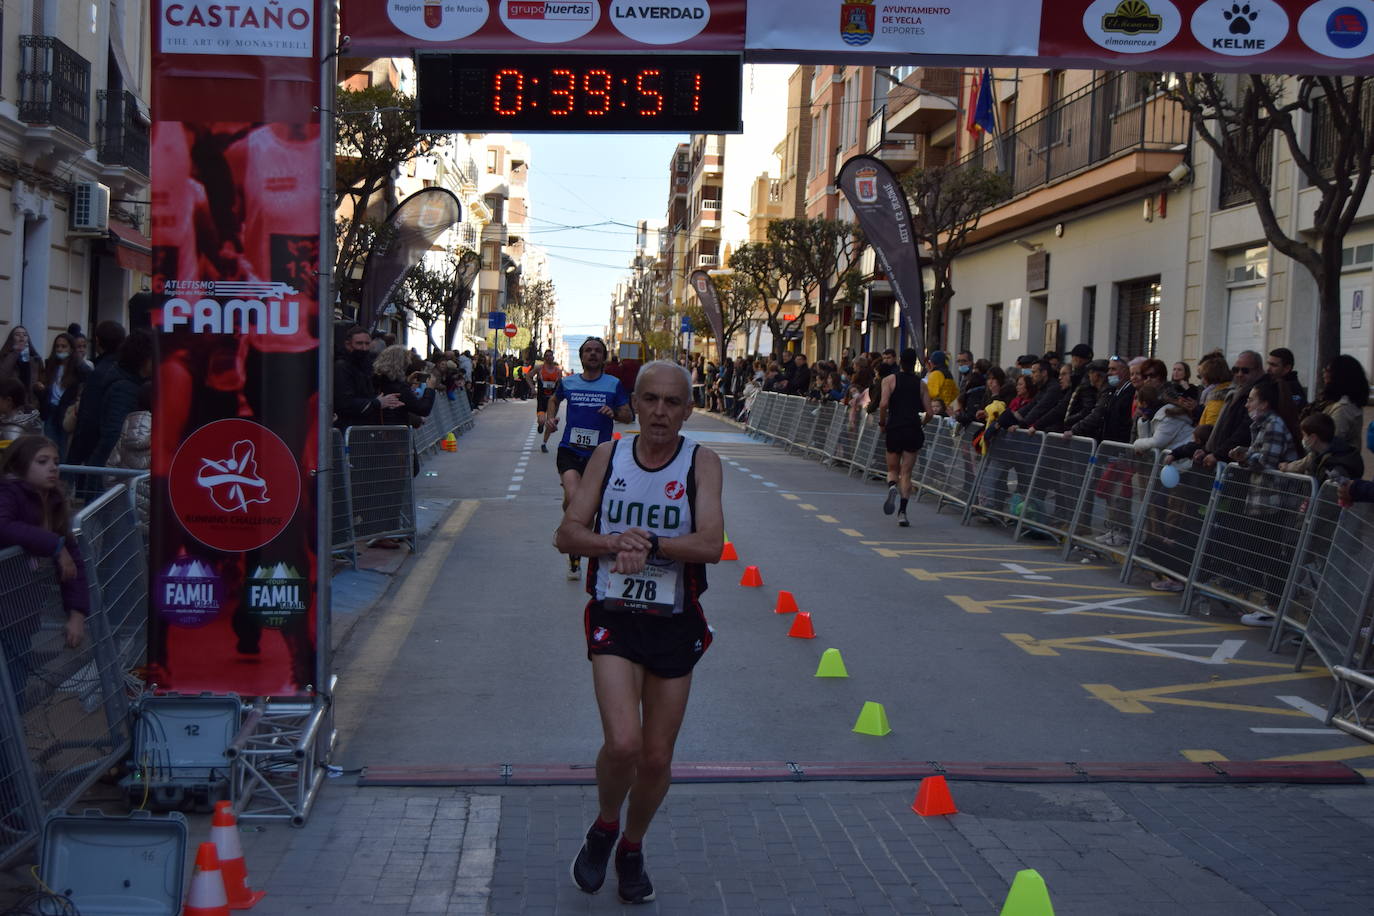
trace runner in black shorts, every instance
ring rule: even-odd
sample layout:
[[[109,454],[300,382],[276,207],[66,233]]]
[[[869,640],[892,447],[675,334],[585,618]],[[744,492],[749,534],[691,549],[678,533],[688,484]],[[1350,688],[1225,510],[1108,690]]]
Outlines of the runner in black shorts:
[[[549,402],[562,376],[561,370],[554,359],[553,350],[545,350],[543,360],[530,383],[536,386],[536,408],[537,432],[543,435],[541,451],[547,453],[547,441],[550,435],[546,430],[546,418]]]
[[[882,381],[879,411],[880,425],[886,434],[886,454],[888,489],[883,508],[885,514],[893,514],[899,493],[898,525],[904,527],[910,526],[906,514],[912,484],[911,477],[917,455],[924,442],[922,416],[930,412],[930,397],[925,382],[914,373],[919,354],[912,348],[905,348],[900,355],[900,371],[889,375]]]
[[[586,482],[575,490],[554,541],[559,550],[590,557],[585,635],[603,731],[603,743],[596,760],[599,813],[570,869],[573,880],[582,891],[594,894],[602,886],[613,849],[620,897],[627,904],[654,900],[654,888],[645,870],[641,845],[652,818],[668,792],[674,747],[685,712],[694,667],[712,641],[699,598],[706,588],[705,565],[719,560],[724,538],[720,457],[679,434],[692,409],[691,378],[682,367],[663,360],[647,364],[637,376],[634,403],[642,427],[639,436],[600,444],[588,464]],[[629,797],[623,834],[617,847],[622,808]]]

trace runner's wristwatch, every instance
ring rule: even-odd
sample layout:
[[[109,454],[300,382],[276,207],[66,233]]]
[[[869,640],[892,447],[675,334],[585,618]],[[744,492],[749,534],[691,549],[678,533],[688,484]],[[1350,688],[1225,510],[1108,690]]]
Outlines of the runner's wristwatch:
[[[648,536],[650,541],[650,548],[647,557],[651,559],[656,556],[659,556],[660,542],[659,536],[653,532],[649,532]]]

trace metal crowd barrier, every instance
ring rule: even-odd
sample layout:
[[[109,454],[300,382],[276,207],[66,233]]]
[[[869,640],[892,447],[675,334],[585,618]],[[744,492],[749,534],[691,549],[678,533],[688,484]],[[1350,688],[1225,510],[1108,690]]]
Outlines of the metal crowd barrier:
[[[331,466],[334,470],[331,479],[331,548],[333,555],[345,557],[355,569],[357,564],[356,537],[354,533],[352,501],[342,431],[331,428]]]
[[[58,582],[58,570],[50,560],[36,560],[16,547],[0,551],[0,735],[0,864],[6,863],[36,842],[46,812],[69,808],[99,776],[124,757],[130,742],[127,674],[143,660],[147,614],[146,554],[132,491],[120,484],[93,500],[77,515],[73,527],[91,598],[84,643],[74,649],[67,646],[65,634],[67,615]]]
[[[416,527],[417,512],[413,480],[414,470],[413,463],[418,460],[413,451],[410,427],[404,426],[352,426],[345,432],[344,449],[350,498],[353,535],[355,539],[400,538],[408,542],[412,550],[417,548]]]
[[[1292,635],[1300,636],[1299,667],[1309,646],[1338,679],[1331,722],[1374,742],[1374,653],[1370,640],[1374,587],[1374,508],[1340,509],[1334,484],[1317,489],[1312,478],[1227,464],[1211,469],[1179,462],[1177,484],[1166,488],[1159,479],[1164,457],[1156,450],[1137,452],[1128,444],[1013,430],[984,439],[982,425],[960,426],[944,417],[925,423],[925,444],[911,473],[917,499],[935,497],[937,513],[948,502],[964,509],[964,523],[979,515],[1015,523],[1015,537],[1033,530],[1060,540],[1064,558],[1074,549],[1121,561],[1123,582],[1140,569],[1177,581],[1184,611],[1193,612],[1204,598],[1277,615],[1269,646],[1277,652]],[[747,430],[756,438],[812,454],[849,472],[885,477],[882,437],[875,416],[837,404],[829,407],[774,393],[759,393],[749,414]]]

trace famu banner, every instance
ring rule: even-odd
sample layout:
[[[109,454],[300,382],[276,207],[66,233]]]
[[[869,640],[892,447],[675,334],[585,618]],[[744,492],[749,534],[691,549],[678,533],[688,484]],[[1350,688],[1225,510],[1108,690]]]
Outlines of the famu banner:
[[[316,498],[321,182],[319,15],[315,0],[286,0],[210,8],[169,0],[154,0],[151,175],[155,368],[151,509],[149,682],[174,691],[300,696],[316,683]]]
[[[723,317],[717,291],[708,273],[703,270],[694,270],[690,276],[690,281],[702,305],[713,331],[717,344],[718,359],[725,359],[725,346]]]
[[[861,155],[850,158],[840,169],[839,187],[849,202],[862,229],[873,248],[898,302],[909,345],[924,354],[924,300],[921,271],[908,200],[896,177],[884,163],[872,156]]]

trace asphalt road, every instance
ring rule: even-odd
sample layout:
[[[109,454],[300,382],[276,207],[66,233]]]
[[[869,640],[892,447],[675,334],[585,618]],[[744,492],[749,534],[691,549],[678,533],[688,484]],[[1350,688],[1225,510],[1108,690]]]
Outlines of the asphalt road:
[[[1119,583],[1116,567],[1058,561],[1058,552],[1042,541],[1013,542],[1002,528],[961,524],[955,512],[913,502],[908,530],[881,513],[882,487],[747,438],[737,427],[697,413],[686,431],[717,451],[725,462],[725,524],[742,562],[714,565],[703,601],[717,638],[698,668],[677,755],[680,762],[805,761],[1037,761],[1334,760],[1374,767],[1374,748],[1320,724],[1331,684],[1320,667],[1294,673],[1292,657],[1269,654],[1265,635],[1225,619],[1180,616],[1177,597]],[[566,579],[567,561],[550,546],[561,508],[553,455],[539,453],[531,401],[490,405],[456,453],[429,460],[424,491],[456,502],[404,576],[336,655],[344,766],[439,766],[494,763],[585,764],[594,758],[600,733],[582,641],[583,584]],[[772,613],[778,590],[787,588],[813,617],[818,639],[788,638],[791,616]],[[882,738],[852,732],[864,701],[882,703],[893,732]],[[850,678],[814,678],[822,651],[839,648]],[[750,564],[760,567],[763,588],[740,587],[740,573]]]

